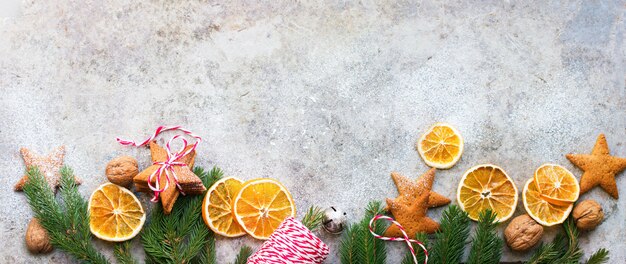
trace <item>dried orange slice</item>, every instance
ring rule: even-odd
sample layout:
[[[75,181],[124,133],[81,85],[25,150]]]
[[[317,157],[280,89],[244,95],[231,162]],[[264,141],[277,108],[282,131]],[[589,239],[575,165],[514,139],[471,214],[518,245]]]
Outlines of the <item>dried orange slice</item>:
[[[543,199],[553,204],[566,206],[576,201],[579,196],[580,188],[577,180],[572,173],[560,165],[550,164],[544,164],[537,169],[534,174],[534,180]]]
[[[285,187],[277,181],[272,179],[263,178],[251,180],[246,182],[237,196],[234,203],[234,211],[235,217],[238,222],[246,232],[255,238],[260,239],[268,239],[275,229],[281,224],[283,220],[290,216],[295,216],[295,205],[291,195]]]
[[[244,235],[246,233],[234,218],[233,209],[233,203],[243,184],[243,181],[233,177],[228,177],[220,180],[213,184],[206,193],[202,206],[202,217],[207,226],[216,233],[226,237],[236,237]]]
[[[518,195],[516,186],[512,180],[503,169],[497,166],[489,164],[485,164],[470,168],[463,176],[459,184],[457,192],[457,200],[461,208],[466,211],[471,219],[477,221],[480,213],[486,209],[490,209],[497,214],[496,221],[505,221],[513,215],[518,201]]]
[[[451,125],[444,123],[436,123],[420,138],[417,144],[417,148],[419,153],[427,165],[435,168],[444,169],[451,168],[460,158],[463,152],[464,144],[463,139],[458,131]]]
[[[111,183],[105,183],[97,188],[92,194],[88,203],[88,208],[90,215],[89,223],[91,232],[97,237],[103,240],[117,242],[129,240],[137,235],[140,231],[146,219],[146,214],[139,201],[134,194],[127,189]]]
[[[562,223],[567,219],[573,207],[573,202],[565,206],[552,204],[543,199],[535,182],[532,177],[526,184],[523,190],[522,197],[524,206],[528,214],[540,224],[546,226],[551,226]]]

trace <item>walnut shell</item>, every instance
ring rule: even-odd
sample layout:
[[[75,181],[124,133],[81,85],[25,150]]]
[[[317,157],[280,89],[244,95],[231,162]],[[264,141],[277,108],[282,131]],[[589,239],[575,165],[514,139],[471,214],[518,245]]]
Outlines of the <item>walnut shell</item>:
[[[43,253],[47,253],[53,250],[50,240],[49,236],[46,230],[42,227],[37,219],[33,218],[29,223],[27,229],[25,238],[27,247],[30,252],[34,254]]]
[[[509,224],[504,231],[505,240],[511,249],[517,251],[523,251],[527,250],[531,248],[535,245],[541,240],[543,233],[543,226],[539,225],[536,221],[526,214],[514,218]]]
[[[133,182],[133,178],[139,173],[137,161],[133,157],[127,156],[120,156],[112,160],[107,164],[105,173],[107,177],[110,182],[128,188]]]
[[[582,230],[589,230],[593,229],[601,223],[604,217],[603,209],[596,201],[592,200],[586,200],[577,204],[573,210],[572,215],[575,221],[577,227]]]

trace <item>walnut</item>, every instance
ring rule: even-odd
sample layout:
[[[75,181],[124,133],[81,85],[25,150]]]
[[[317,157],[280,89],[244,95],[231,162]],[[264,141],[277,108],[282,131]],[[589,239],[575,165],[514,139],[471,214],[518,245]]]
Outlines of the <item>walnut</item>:
[[[33,218],[29,223],[27,229],[25,238],[27,247],[30,252],[34,254],[41,253],[47,253],[53,250],[50,240],[49,236],[46,230],[42,227],[37,219]]]
[[[133,157],[127,156],[121,156],[112,160],[107,164],[105,173],[107,177],[110,182],[124,187],[129,187],[132,183],[134,178],[138,173],[138,166],[137,162]]]
[[[602,207],[596,201],[592,200],[586,200],[577,204],[573,210],[572,215],[575,221],[578,228],[582,230],[589,230],[593,229],[603,221],[604,215]]]
[[[535,245],[540,241],[543,234],[543,226],[539,225],[536,221],[526,214],[517,217],[512,220],[509,224],[504,231],[505,240],[511,249],[517,251],[524,251],[529,249]]]

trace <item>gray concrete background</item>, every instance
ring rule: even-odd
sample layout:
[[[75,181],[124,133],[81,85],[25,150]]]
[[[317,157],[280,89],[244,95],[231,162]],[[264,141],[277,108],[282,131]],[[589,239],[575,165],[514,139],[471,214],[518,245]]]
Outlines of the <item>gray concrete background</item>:
[[[86,197],[103,181],[106,162],[121,154],[134,155],[144,168],[150,159],[146,150],[120,147],[113,139],[118,135],[140,140],[160,124],[181,124],[204,137],[197,162],[201,167],[220,166],[227,174],[242,178],[275,177],[291,189],[301,217],[307,207],[336,205],[346,210],[353,221],[361,217],[367,202],[397,195],[389,175],[393,169],[413,178],[428,170],[413,147],[421,133],[438,120],[452,123],[464,134],[466,150],[457,166],[437,174],[434,190],[455,200],[456,187],[463,172],[475,164],[492,163],[502,166],[514,179],[519,190],[537,167],[546,162],[560,163],[580,177],[581,172],[565,159],[565,153],[589,153],[599,132],[606,132],[612,154],[626,157],[626,98],[624,58],[624,1],[486,1],[482,3],[440,2],[397,3],[372,1],[295,1],[258,4],[252,1],[223,4],[200,1],[52,1],[24,1],[17,16],[0,18],[0,176],[0,231],[0,263],[64,263],[72,261],[59,251],[41,257],[28,254],[23,237],[31,212],[22,193],[12,192],[13,185],[25,171],[18,149],[24,146],[42,154],[61,144],[67,145],[66,161],[85,182],[79,189]],[[622,198],[616,201],[597,188],[580,198],[599,200],[605,211],[607,220],[594,231],[582,234],[581,243],[586,256],[600,247],[610,248],[613,264],[626,259],[626,177],[622,174],[616,178]],[[259,246],[260,242],[245,238],[217,240],[218,256],[225,262],[232,261],[240,245]],[[389,263],[398,263],[406,249],[402,243],[388,243]],[[337,263],[338,238],[321,234],[332,250],[327,263]],[[525,260],[529,255],[505,250],[504,260]],[[112,244],[97,241],[98,247],[111,257]],[[544,240],[552,239],[557,229],[548,227]],[[428,211],[430,216],[438,220],[442,209]],[[525,213],[520,199],[516,215]],[[142,255],[136,240],[137,256]]]

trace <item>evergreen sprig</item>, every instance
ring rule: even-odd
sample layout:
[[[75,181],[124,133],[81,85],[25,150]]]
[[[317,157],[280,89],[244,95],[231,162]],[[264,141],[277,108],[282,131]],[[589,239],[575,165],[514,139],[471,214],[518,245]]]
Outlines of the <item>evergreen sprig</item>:
[[[553,241],[547,244],[542,244],[539,248],[531,257],[525,264],[536,264],[551,263],[561,256],[564,251],[566,250],[567,246],[567,241],[565,235],[562,233],[558,233],[553,240]]]
[[[470,264],[495,264],[499,263],[502,254],[503,242],[499,236],[496,229],[498,223],[496,220],[496,213],[488,209],[479,214],[479,221],[473,239],[467,263]]]
[[[146,256],[147,262],[156,263],[188,263],[192,261],[202,263],[210,263],[212,252],[203,252],[208,249],[207,245],[213,243],[211,233],[204,223],[201,216],[203,198],[202,194],[194,196],[179,196],[170,215],[165,215],[161,206],[155,206],[151,215],[151,220],[144,229],[142,233],[142,243]],[[203,181],[204,185],[208,188],[224,174],[216,167],[207,174],[202,168],[196,167],[193,172]]]
[[[61,177],[60,192],[62,204],[56,201],[54,191],[49,186],[37,167],[33,167],[28,170],[28,179],[23,189],[27,197],[30,206],[34,212],[36,217],[47,232],[50,237],[51,245],[68,253],[84,263],[108,263],[108,260],[100,253],[96,250],[91,241],[91,235],[89,227],[89,217],[87,203],[80,194],[77,189],[73,172],[69,167],[64,167],[60,169]]]
[[[586,264],[599,264],[608,262],[609,256],[608,258],[609,251],[604,248],[601,248],[590,256],[590,257],[586,262]]]
[[[525,264],[531,264],[574,263],[579,263],[583,255],[583,253],[578,244],[578,238],[579,232],[571,215],[563,224],[563,233],[558,233],[552,242],[541,246],[531,257],[529,261]],[[591,256],[587,263],[603,263],[608,261],[608,251],[605,249],[600,249]]]
[[[242,246],[234,262],[232,263],[235,264],[246,264],[248,259],[252,254],[252,248],[251,248],[248,246]]]
[[[114,247],[114,256],[118,263],[123,264],[138,264],[138,261],[133,258],[131,254],[131,240],[120,243],[117,243]]]
[[[562,255],[552,263],[576,263],[580,260],[583,255],[583,253],[579,246],[578,239],[579,232],[572,217],[568,217],[568,218],[563,224],[563,228],[567,241],[565,248],[566,249]]]
[[[340,246],[340,262],[346,264],[385,264],[387,251],[383,240],[376,239],[369,233],[369,222],[375,215],[383,213],[382,207],[380,201],[373,201],[368,204],[365,214],[362,220],[357,223],[349,225],[343,234]],[[376,233],[381,234],[385,229],[385,224],[379,221],[375,223],[374,230]]]
[[[199,255],[193,260],[194,263],[207,264],[216,264],[217,260],[215,252],[215,234],[212,232],[210,232],[205,246],[205,250],[200,251]]]
[[[324,217],[324,213],[320,207],[315,206],[311,206],[303,218],[301,222],[306,227],[311,231],[318,228],[322,223]]]
[[[443,264],[452,263],[460,263],[462,259],[466,241],[469,235],[469,230],[470,220],[466,212],[465,212],[455,205],[450,205],[443,213],[441,218],[440,229],[435,235],[435,240],[432,247],[432,252],[429,256],[429,263],[439,263]]]

